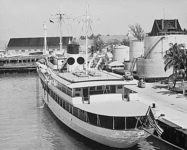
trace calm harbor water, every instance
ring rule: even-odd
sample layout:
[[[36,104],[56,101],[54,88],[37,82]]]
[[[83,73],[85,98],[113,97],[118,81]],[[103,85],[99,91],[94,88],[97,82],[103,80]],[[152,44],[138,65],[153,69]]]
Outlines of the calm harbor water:
[[[115,150],[92,141],[78,134],[67,127],[60,122],[51,112],[48,107],[40,108],[36,106],[38,102],[36,99],[37,95],[36,88],[36,82],[37,74],[35,73],[30,74],[24,73],[26,74],[10,74],[0,75],[0,150]],[[149,137],[132,148],[128,148],[128,150],[174,150],[174,148],[157,140],[152,137]]]

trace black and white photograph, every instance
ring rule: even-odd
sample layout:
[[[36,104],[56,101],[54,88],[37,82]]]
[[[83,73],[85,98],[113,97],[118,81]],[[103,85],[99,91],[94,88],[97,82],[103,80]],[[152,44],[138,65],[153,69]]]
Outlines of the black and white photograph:
[[[0,29],[0,150],[187,150],[187,0],[0,0],[0,18],[1,22]]]

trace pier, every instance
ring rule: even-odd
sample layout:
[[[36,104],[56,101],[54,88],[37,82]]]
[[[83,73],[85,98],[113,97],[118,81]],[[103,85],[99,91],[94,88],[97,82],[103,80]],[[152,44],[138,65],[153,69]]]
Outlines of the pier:
[[[11,73],[28,72],[32,72],[36,71],[37,66],[36,63],[38,60],[45,57],[44,55],[37,55],[33,56],[31,55],[29,56],[19,56],[5,57],[1,57],[0,60],[0,73]]]
[[[138,86],[134,85],[135,86],[131,85],[127,86],[129,87],[133,90],[138,92],[139,98],[138,96],[139,101],[143,102],[144,104],[152,106],[159,124],[164,130],[164,131],[161,137],[162,138],[167,141],[175,145],[184,149],[187,149],[187,100],[187,96],[180,93],[169,90],[168,89],[168,85],[166,84],[162,84],[158,82],[153,82],[155,83],[146,83],[146,84],[145,88],[139,88]]]

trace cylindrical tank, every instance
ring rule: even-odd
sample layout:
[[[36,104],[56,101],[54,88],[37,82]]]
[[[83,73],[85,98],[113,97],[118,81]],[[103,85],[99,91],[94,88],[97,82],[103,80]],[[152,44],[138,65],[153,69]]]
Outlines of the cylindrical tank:
[[[144,41],[139,41],[135,40],[137,41],[134,40],[130,42],[130,61],[131,61],[135,58],[136,58],[140,57],[144,55]]]
[[[129,61],[129,47],[127,46],[121,45],[117,47],[114,49],[114,51],[113,56],[114,54],[113,59],[118,61],[119,62]]]
[[[144,56],[146,56],[147,59],[162,59],[164,55],[166,50],[168,50],[171,46],[172,45],[176,44],[174,43],[187,45],[187,35],[166,35],[164,36],[153,36],[145,37],[144,41],[145,45]]]
[[[172,74],[173,70],[171,69],[170,69],[165,72],[164,69],[164,60],[162,59],[150,59],[138,58],[137,61],[137,74],[139,77],[156,78],[163,77],[167,77]]]

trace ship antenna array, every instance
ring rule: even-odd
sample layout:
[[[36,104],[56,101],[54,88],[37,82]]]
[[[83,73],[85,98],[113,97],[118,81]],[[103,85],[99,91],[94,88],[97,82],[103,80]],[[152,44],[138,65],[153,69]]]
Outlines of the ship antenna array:
[[[60,51],[62,51],[62,43],[63,45],[62,40],[62,20],[64,23],[64,19],[69,19],[71,18],[66,15],[67,14],[62,13],[62,9],[61,7],[59,13],[54,14],[56,15],[51,15],[50,21],[53,22],[52,19],[58,19],[60,26],[60,44],[59,42],[60,46]]]

